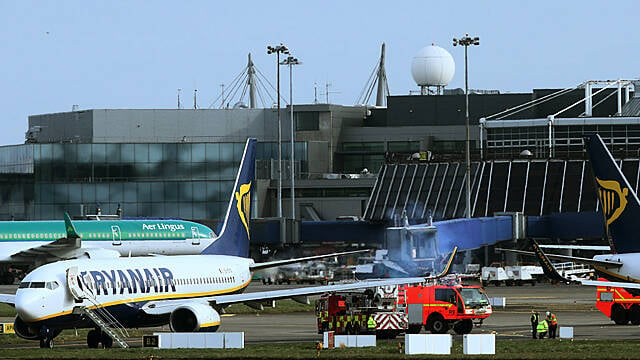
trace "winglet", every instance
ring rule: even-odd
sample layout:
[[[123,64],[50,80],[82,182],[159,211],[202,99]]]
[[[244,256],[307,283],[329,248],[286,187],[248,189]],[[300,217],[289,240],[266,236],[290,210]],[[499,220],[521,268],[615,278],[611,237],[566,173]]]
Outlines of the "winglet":
[[[534,253],[540,264],[542,268],[544,273],[549,279],[553,281],[564,282],[571,282],[562,276],[553,265],[549,259],[546,255],[542,250],[537,242],[532,238],[531,241],[533,247]]]
[[[443,269],[441,273],[440,273],[435,276],[425,278],[428,279],[438,279],[443,277],[447,275],[449,272],[451,268],[453,261],[454,258],[457,253],[458,248],[459,247],[455,246],[451,253],[451,254],[444,269]]]
[[[64,217],[65,227],[68,240],[69,239],[76,239],[80,238],[80,237],[75,228],[70,218],[69,214],[66,212],[64,213]]]

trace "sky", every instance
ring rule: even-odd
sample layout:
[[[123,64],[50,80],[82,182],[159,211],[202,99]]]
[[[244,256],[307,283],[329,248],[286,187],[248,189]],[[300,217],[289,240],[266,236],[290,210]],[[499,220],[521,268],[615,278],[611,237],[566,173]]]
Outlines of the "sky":
[[[449,51],[454,57],[457,69],[449,88],[464,87],[464,50],[452,45],[452,38],[468,34],[480,37],[480,45],[469,49],[469,87],[476,89],[496,89],[502,92],[529,92],[535,88],[565,88],[590,80],[639,78],[640,48],[637,41],[637,15],[640,11],[640,2],[634,0],[604,1],[519,1],[513,0],[433,1],[228,1],[21,1],[0,0],[0,105],[3,111],[0,117],[0,145],[23,144],[29,115],[70,111],[75,104],[81,109],[176,108],[178,89],[182,89],[183,107],[193,107],[193,90],[198,88],[198,107],[207,109],[221,93],[221,84],[228,86],[247,64],[247,54],[251,52],[256,67],[275,85],[276,58],[266,53],[266,46],[284,43],[303,64],[294,68],[294,104],[314,102],[314,83],[323,100],[326,83],[330,83],[329,98],[332,104],[354,105],[379,58],[381,43],[386,42],[386,69],[391,95],[405,95],[418,89],[410,74],[411,59],[420,49],[433,43]],[[282,68],[282,90],[288,99],[288,70]]]

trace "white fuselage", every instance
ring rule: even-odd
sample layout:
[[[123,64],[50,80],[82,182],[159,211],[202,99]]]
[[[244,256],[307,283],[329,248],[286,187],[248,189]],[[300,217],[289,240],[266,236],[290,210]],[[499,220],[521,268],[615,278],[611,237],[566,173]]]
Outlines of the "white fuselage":
[[[253,259],[220,255],[189,255],[185,256],[103,259],[81,259],[62,261],[44,265],[34,270],[26,276],[16,294],[15,304],[17,313],[27,323],[61,320],[66,315],[70,315],[76,306],[97,307],[115,309],[122,304],[118,311],[130,314],[140,310],[150,302],[161,305],[163,301],[197,299],[205,297],[242,291],[251,280],[249,265],[253,263]],[[69,269],[76,270],[83,283],[78,290],[77,283],[69,284],[67,273]],[[73,288],[87,295],[83,300],[73,294]]]
[[[595,266],[595,270],[605,277],[612,281],[616,280],[640,282],[640,253],[627,253],[625,254],[607,254],[597,255],[592,258],[595,260],[619,262],[623,264],[622,266],[609,268],[600,266]]]

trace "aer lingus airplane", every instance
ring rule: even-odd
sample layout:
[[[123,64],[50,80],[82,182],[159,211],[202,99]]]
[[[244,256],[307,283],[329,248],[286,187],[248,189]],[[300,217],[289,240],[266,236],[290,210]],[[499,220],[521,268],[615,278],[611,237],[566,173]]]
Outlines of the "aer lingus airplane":
[[[9,272],[9,266],[30,268],[53,261],[83,257],[94,258],[110,258],[122,256],[165,255],[185,255],[198,254],[212,244],[216,237],[214,231],[204,225],[189,221],[175,220],[86,220],[74,222],[74,226],[70,227],[70,217],[65,213],[65,221],[0,221],[0,283],[13,283],[14,275]],[[249,163],[255,159],[247,159]]]
[[[243,293],[251,280],[251,273],[256,270],[326,257],[354,253],[359,251],[259,263],[249,258],[249,236],[250,202],[254,173],[254,162],[246,159],[254,159],[255,139],[250,139],[245,148],[245,156],[235,183],[220,235],[198,255],[189,255],[154,257],[125,257],[109,259],[73,259],[46,264],[34,270],[24,278],[15,295],[0,295],[0,301],[14,305],[17,313],[14,328],[17,335],[25,339],[40,340],[40,347],[53,347],[53,338],[66,328],[96,328],[88,332],[87,341],[89,347],[97,347],[100,342],[107,348],[114,344],[108,327],[99,324],[104,321],[120,324],[125,327],[145,327],[169,324],[172,331],[181,332],[216,331],[221,323],[220,314],[226,306],[235,303],[243,303],[259,309],[263,303],[288,298],[303,302],[308,301],[308,296],[325,292],[421,282],[426,278],[401,278],[282,290]],[[453,255],[444,271],[439,276],[446,274],[452,262]]]
[[[502,250],[537,256],[542,265],[546,275],[555,280],[564,281],[551,264],[549,259],[564,261],[569,261],[591,265],[600,277],[611,281],[603,281],[581,280],[582,285],[618,287],[629,289],[640,289],[640,244],[638,240],[640,216],[640,201],[632,187],[616,163],[599,135],[595,134],[589,137],[585,138],[597,189],[598,196],[604,218],[605,232],[608,239],[611,253],[607,254],[596,255],[592,258],[587,258],[550,254],[544,254],[537,243],[533,242],[534,252],[503,249]]]

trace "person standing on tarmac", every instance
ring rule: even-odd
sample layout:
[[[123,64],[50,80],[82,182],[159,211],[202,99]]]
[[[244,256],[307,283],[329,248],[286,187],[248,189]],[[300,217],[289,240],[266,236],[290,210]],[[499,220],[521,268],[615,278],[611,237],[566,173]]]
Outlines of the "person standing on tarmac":
[[[536,339],[537,337],[537,327],[539,320],[539,313],[533,309],[531,311],[530,323],[531,322],[532,335],[533,339]]]
[[[546,319],[549,324],[549,338],[551,339],[555,339],[556,335],[557,327],[558,323],[555,314],[554,314],[547,310],[546,315]]]
[[[367,323],[367,328],[369,333],[371,334],[375,334],[376,332],[377,323],[376,322],[372,315],[369,315],[369,317]]]
[[[542,321],[538,322],[537,329],[538,339],[542,339],[546,336],[548,329],[548,324],[545,318]]]

